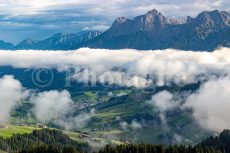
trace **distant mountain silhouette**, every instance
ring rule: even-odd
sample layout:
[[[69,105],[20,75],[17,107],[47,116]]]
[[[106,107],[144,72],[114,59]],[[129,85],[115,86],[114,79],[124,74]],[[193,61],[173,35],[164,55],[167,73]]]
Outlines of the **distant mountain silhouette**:
[[[102,33],[98,31],[82,31],[78,33],[68,34],[64,34],[58,33],[44,40],[35,40],[31,38],[29,38],[20,42],[20,43],[15,46],[13,44],[5,42],[1,40],[0,43],[0,49],[5,50],[16,50],[23,49],[46,50],[69,50],[79,48],[79,46],[83,43],[92,39],[100,35]]]
[[[6,42],[2,40],[0,40],[0,49],[7,50],[9,50],[14,48],[14,45],[10,43]]]
[[[92,39],[92,38],[96,37],[102,33],[98,31],[84,31],[74,34],[63,34],[59,33],[52,36],[44,40],[40,41],[31,39],[31,38],[24,40],[17,45],[16,44],[15,49],[28,49],[47,50],[69,50],[78,48],[80,44],[87,41]]]

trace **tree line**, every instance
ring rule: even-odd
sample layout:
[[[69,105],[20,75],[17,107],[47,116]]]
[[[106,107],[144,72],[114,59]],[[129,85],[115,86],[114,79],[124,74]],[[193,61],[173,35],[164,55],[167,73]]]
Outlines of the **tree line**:
[[[15,135],[8,139],[0,138],[0,150],[3,150],[7,152],[14,153],[87,153],[88,149],[88,145],[84,144],[80,144],[72,140],[66,135],[60,131],[54,130],[45,129],[41,130],[36,130],[32,132],[34,133],[21,135],[19,134]],[[107,145],[99,151],[93,153],[230,153],[230,130],[225,130],[218,136],[214,137],[210,137],[204,140],[200,143],[196,145],[191,145],[187,146],[183,145],[176,145],[170,146],[150,144],[131,144],[111,145]]]
[[[66,135],[62,132],[57,130],[43,129],[41,130],[34,130],[32,133],[28,134],[16,134],[11,137],[7,139],[5,139],[2,137],[0,137],[0,150],[2,150],[10,153],[14,153],[30,151],[35,150],[60,150],[72,148],[70,149],[74,150],[78,150],[79,148],[83,150],[89,147],[88,146],[87,144],[81,144],[71,139]]]

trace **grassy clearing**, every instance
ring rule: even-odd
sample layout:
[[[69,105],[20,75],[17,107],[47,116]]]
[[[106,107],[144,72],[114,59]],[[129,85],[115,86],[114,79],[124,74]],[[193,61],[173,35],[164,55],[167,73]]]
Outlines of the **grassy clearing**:
[[[18,126],[10,125],[6,128],[0,128],[0,137],[6,138],[10,138],[11,137],[15,134],[21,134],[32,133],[33,130],[38,130],[41,128],[30,127],[26,127]],[[71,139],[76,141],[80,143],[86,143],[80,138],[80,134],[78,133],[66,131],[63,131],[64,134],[68,135]]]
[[[10,125],[6,128],[0,128],[0,136],[5,138],[9,138],[15,134],[21,134],[32,133],[33,130],[39,130],[40,128],[31,127],[27,127],[19,126]],[[80,141],[79,137],[79,133],[76,133],[67,131],[63,131],[63,133],[64,133],[70,137],[70,138],[74,139],[78,139],[78,141]]]
[[[108,131],[97,131],[96,133],[99,135],[118,135],[123,133],[123,131],[117,130],[112,130]]]
[[[16,126],[10,125],[6,128],[0,128],[0,136],[5,138],[9,138],[10,137],[14,135],[12,134],[23,134],[30,133],[34,130],[38,129],[39,128],[29,127]]]
[[[80,138],[80,134],[78,133],[67,131],[63,131],[63,133],[67,135],[73,140],[79,143],[85,143],[85,141],[84,141]]]
[[[87,92],[84,92],[84,95],[92,99],[96,100],[97,98],[97,94],[93,92],[89,92],[91,91]]]
[[[102,112],[104,113],[99,113],[98,115],[103,118],[116,118],[116,117],[121,115],[123,113],[121,112]]]

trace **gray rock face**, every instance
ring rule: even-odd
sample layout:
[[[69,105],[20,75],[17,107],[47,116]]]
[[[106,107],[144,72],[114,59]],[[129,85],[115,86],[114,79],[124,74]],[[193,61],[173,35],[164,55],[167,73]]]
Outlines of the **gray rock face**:
[[[187,50],[192,50],[211,51],[221,46],[230,47],[230,13],[216,10],[211,12],[205,11],[201,13],[195,18],[187,17],[187,20],[183,19],[168,19],[161,14],[161,13],[154,9],[146,14],[136,17],[132,20],[128,19],[124,17],[119,18],[115,21],[110,29],[98,37],[88,42],[86,45],[93,48],[97,48],[120,49],[124,48],[145,49],[158,49],[173,48]]]
[[[114,28],[116,26],[118,26],[125,23],[129,21],[130,20],[124,17],[120,17],[116,19],[113,24]]]
[[[161,13],[154,9],[154,10],[148,12],[147,14],[136,17],[132,20],[128,19],[124,17],[120,17],[116,19],[112,26],[108,31],[108,33],[112,36],[126,35],[135,33],[139,31],[153,31],[158,29],[162,27],[167,24],[167,20]]]
[[[167,24],[176,25],[185,24],[186,23],[186,19],[180,19],[172,18],[168,18],[167,20]]]
[[[160,28],[161,28],[167,24],[167,20],[161,13],[154,9],[154,10],[151,11],[144,15],[136,17],[133,21],[134,21],[134,25],[138,26],[137,27],[136,31],[149,31],[156,30]]]

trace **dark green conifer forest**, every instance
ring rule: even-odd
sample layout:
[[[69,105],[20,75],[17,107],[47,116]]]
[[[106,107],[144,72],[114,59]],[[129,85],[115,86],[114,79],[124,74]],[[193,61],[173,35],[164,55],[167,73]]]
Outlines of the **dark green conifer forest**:
[[[32,132],[34,133],[28,134],[22,134],[24,135],[17,134],[10,138],[6,139],[0,137],[0,149],[10,153],[86,153],[91,152],[89,146],[80,144],[72,140],[66,135],[60,131],[54,130],[44,129],[42,130],[36,130]],[[131,144],[111,145],[107,145],[99,151],[95,151],[92,153],[230,153],[230,130],[225,130],[218,136],[214,137],[212,136],[204,140],[196,145],[177,145],[167,146],[160,144]]]

